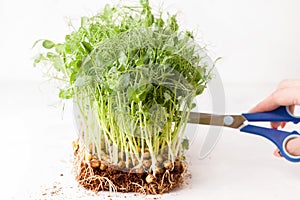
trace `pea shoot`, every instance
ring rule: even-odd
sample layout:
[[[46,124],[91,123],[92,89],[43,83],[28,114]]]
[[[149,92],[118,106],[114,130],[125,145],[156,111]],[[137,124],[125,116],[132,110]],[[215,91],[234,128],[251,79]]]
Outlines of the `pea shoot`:
[[[184,161],[184,152],[188,147],[188,141],[184,136],[184,132],[190,111],[194,106],[193,100],[203,92],[210,77],[210,68],[206,62],[207,56],[204,49],[199,46],[195,40],[192,32],[181,30],[177,22],[176,15],[165,13],[154,14],[147,0],[140,0],[139,6],[128,6],[120,5],[116,6],[106,5],[103,11],[91,17],[82,17],[80,27],[66,36],[63,42],[57,43],[47,39],[37,41],[36,45],[40,43],[46,51],[37,55],[34,64],[47,63],[53,79],[61,80],[62,84],[58,96],[62,99],[73,99],[76,120],[79,126],[78,141],[73,143],[75,154],[76,179],[85,188],[96,191],[107,190],[126,192],[143,192],[149,194],[155,194],[167,192],[178,186],[183,182],[187,167]]]

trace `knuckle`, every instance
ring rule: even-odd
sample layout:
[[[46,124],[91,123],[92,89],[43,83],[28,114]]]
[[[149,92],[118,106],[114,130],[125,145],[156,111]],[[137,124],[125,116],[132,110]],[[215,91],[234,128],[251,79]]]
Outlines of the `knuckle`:
[[[296,97],[292,99],[292,105],[300,105],[300,97],[296,98],[298,97]]]
[[[290,85],[291,81],[290,79],[283,79],[283,80],[279,82],[281,83],[279,83],[277,88],[280,89],[281,88],[288,87],[286,86]]]
[[[278,89],[274,92],[271,95],[271,101],[277,105],[280,106],[278,105],[286,104],[287,99],[285,99],[286,97],[284,96],[285,92],[286,89],[284,88],[280,88]]]
[[[281,96],[280,94],[281,94],[282,89],[277,89],[276,91],[271,94],[271,98],[273,102],[277,102],[278,100]]]

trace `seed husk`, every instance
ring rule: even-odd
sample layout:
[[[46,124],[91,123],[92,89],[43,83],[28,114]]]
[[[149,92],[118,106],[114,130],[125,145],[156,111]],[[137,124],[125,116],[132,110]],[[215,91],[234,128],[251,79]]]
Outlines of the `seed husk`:
[[[150,157],[150,153],[151,152],[148,151],[144,152],[143,157],[145,159],[149,159]]]
[[[176,160],[174,163],[174,166],[178,168],[182,167],[181,166],[181,161],[180,160]]]
[[[148,184],[153,182],[155,179],[154,175],[150,174],[148,174],[146,178],[146,181]]]
[[[133,166],[132,161],[130,158],[128,161],[128,166],[131,167]]]
[[[106,170],[108,166],[106,161],[102,161],[100,165],[100,170],[104,171],[105,170]]]
[[[151,161],[149,160],[143,160],[143,165],[145,168],[149,168],[151,165]]]
[[[92,168],[96,168],[100,166],[101,162],[98,160],[94,159],[93,158],[90,162]]]
[[[156,168],[155,171],[156,174],[161,174],[165,171],[161,168]]]
[[[161,163],[157,161],[156,160],[155,166],[157,167],[161,167],[162,165],[162,163]]]
[[[92,160],[92,156],[89,152],[86,156],[87,160],[90,161]]]
[[[118,164],[117,164],[120,169],[122,169],[126,167],[126,165],[124,161],[119,161]]]
[[[162,155],[158,155],[156,158],[157,162],[162,163],[163,163],[163,159],[164,160]]]
[[[171,161],[169,160],[165,160],[167,161],[164,161],[163,165],[165,169],[170,170],[174,169],[173,168],[173,165]]]
[[[140,174],[144,173],[144,169],[141,167],[137,168],[134,168],[133,172],[134,171],[136,173]]]
[[[135,166],[137,166],[139,164],[139,160],[138,159],[134,159],[133,164]]]
[[[79,144],[75,141],[73,141],[72,144],[74,151],[77,151],[79,148]]]

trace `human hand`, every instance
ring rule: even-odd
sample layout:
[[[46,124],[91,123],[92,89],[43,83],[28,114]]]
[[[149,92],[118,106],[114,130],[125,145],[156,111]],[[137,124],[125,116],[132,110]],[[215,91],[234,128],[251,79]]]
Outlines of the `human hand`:
[[[290,80],[285,80],[281,82],[280,83],[275,91],[269,96],[249,111],[250,112],[262,112],[274,110],[280,106],[289,106],[290,112],[293,113],[296,105],[300,105],[300,79],[288,79]],[[287,142],[286,150],[292,155],[296,156],[300,156],[300,138],[294,138],[296,139],[292,139]],[[271,122],[271,127],[275,129],[277,129],[280,125],[282,128],[285,126],[286,122]],[[274,150],[274,155],[278,157],[282,157],[279,151],[279,149]]]

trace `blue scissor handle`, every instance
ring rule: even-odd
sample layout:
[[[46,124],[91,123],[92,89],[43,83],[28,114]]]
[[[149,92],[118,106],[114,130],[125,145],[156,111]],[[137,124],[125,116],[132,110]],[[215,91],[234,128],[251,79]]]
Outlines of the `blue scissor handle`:
[[[259,135],[266,138],[274,143],[278,148],[283,157],[288,160],[294,162],[300,162],[300,156],[294,156],[288,153],[286,149],[286,144],[290,139],[300,137],[300,134],[296,131],[290,132],[262,127],[260,127],[252,125],[247,125],[240,129],[240,131],[254,134]]]
[[[289,112],[289,107],[287,106],[280,106],[280,107],[272,111],[267,112],[249,113],[241,114],[249,121],[258,121],[277,122],[292,122],[296,124],[300,122],[300,117],[298,117]]]

